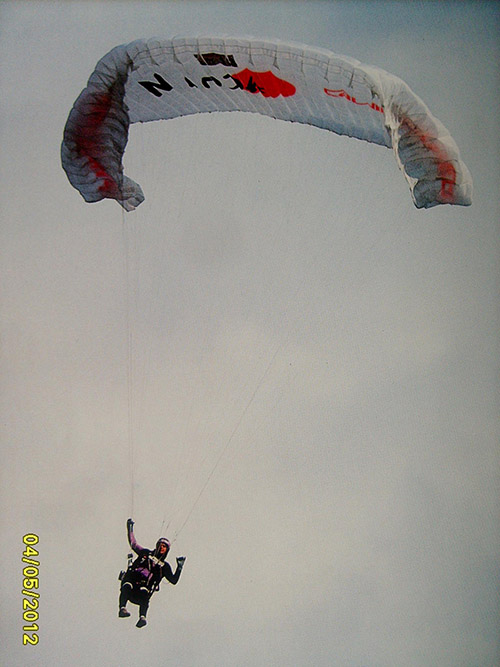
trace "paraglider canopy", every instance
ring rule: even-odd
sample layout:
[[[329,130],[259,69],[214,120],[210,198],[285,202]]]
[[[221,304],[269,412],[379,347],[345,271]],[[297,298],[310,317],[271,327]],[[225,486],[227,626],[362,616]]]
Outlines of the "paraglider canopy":
[[[416,208],[428,208],[440,204],[470,205],[472,198],[472,179],[450,134],[402,80],[378,68],[326,50],[290,43],[237,38],[205,37],[139,40],[115,48],[99,61],[85,88],[76,101],[67,121],[62,146],[62,164],[72,184],[89,203],[108,198],[115,199],[129,212],[145,200],[141,187],[123,173],[122,158],[127,142],[129,124],[206,112],[235,111],[255,112],[278,119],[303,123],[392,148],[409,185]]]

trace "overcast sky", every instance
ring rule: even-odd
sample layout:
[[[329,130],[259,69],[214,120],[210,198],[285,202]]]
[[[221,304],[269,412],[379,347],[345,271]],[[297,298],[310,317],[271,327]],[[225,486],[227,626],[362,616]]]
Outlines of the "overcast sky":
[[[1,377],[1,661],[3,665],[192,666],[491,667],[499,662],[499,348],[499,12],[497,3],[475,2],[4,2],[0,5]],[[126,172],[142,185],[147,200],[134,213],[124,214],[114,201],[86,204],[61,171],[59,153],[65,119],[99,58],[116,45],[144,37],[200,34],[256,35],[319,46],[376,65],[404,79],[451,132],[474,179],[474,205],[417,210],[390,150],[309,127],[246,114],[211,114],[133,127],[126,155]],[[117,619],[118,572],[127,562],[126,518],[134,516],[138,542],[151,548],[162,533],[175,540],[169,558],[188,557],[178,586],[165,583],[152,600],[147,628],[135,629],[136,606],[131,619]],[[39,535],[39,645],[23,646],[22,550],[25,533]]]

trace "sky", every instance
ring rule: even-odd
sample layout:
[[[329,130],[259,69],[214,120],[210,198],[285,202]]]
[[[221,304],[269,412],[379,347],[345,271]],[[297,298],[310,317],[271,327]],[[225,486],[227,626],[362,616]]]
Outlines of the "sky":
[[[0,651],[2,665],[196,666],[489,667],[499,663],[499,347],[499,9],[495,2],[146,2],[5,2],[0,4],[0,228],[1,516],[2,556]],[[287,40],[325,48],[380,67],[404,79],[451,132],[474,179],[473,205],[416,210],[391,150],[308,127],[248,114],[209,114],[132,127],[125,159],[126,171],[142,185],[147,200],[128,215],[113,201],[87,205],[70,185],[60,165],[60,146],[66,117],[99,58],[115,46],[143,37],[220,34]],[[137,540],[150,548],[163,533],[173,541],[168,561],[187,556],[179,584],[164,583],[151,602],[148,626],[136,629],[136,606],[130,619],[118,619],[118,574],[127,561],[126,519],[133,516]],[[23,536],[38,536],[38,645],[23,645]]]

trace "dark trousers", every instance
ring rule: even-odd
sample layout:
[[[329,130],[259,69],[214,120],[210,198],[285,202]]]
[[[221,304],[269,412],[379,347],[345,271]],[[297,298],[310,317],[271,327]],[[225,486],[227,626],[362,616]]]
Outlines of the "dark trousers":
[[[146,617],[151,595],[150,591],[144,586],[140,587],[140,586],[129,581],[124,581],[121,586],[120,590],[119,603],[120,608],[125,607],[129,601],[139,606],[139,615]]]

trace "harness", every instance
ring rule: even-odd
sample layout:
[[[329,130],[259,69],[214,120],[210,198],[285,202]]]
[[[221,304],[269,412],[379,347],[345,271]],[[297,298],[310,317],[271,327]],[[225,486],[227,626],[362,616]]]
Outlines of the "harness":
[[[160,589],[160,584],[163,574],[163,561],[155,556],[151,551],[140,555],[132,562],[133,555],[129,552],[128,557],[127,571],[121,571],[118,578],[123,582],[128,582],[132,584],[134,588],[146,588],[151,595]],[[148,572],[147,576],[144,570]]]

